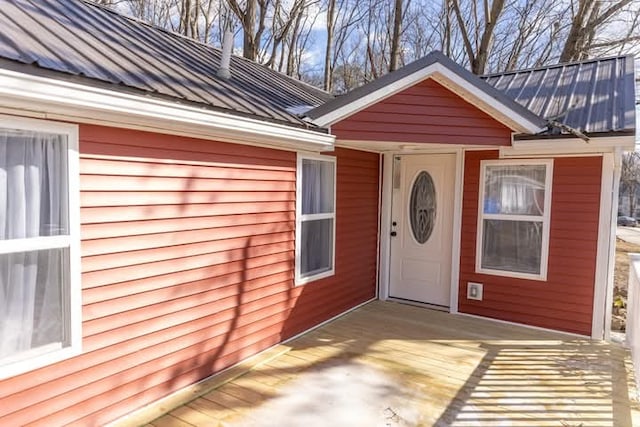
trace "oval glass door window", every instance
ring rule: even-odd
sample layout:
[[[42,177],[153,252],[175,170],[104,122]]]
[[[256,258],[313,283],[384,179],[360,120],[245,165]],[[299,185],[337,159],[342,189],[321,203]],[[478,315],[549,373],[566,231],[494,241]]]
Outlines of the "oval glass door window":
[[[436,214],[437,209],[435,185],[431,176],[428,172],[422,171],[417,176],[412,186],[409,203],[409,213],[411,228],[414,238],[418,243],[423,244],[427,242],[431,235],[435,226]]]

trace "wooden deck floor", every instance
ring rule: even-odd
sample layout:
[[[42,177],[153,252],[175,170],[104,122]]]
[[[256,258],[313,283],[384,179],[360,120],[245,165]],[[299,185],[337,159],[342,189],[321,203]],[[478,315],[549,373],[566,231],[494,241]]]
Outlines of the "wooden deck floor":
[[[462,316],[452,315],[396,303],[374,302],[286,344],[288,350],[227,383],[158,418],[150,424],[157,427],[224,426],[293,426],[298,427],[333,426],[546,426],[569,427],[607,426],[631,427],[636,414],[635,393],[629,373],[625,350],[620,346]]]

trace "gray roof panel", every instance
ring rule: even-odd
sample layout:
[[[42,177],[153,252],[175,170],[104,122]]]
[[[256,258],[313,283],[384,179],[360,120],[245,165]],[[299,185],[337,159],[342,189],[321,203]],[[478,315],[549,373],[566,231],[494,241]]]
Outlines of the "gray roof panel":
[[[150,93],[268,120],[308,127],[314,127],[286,109],[303,105],[317,106],[332,98],[330,94],[251,61],[233,56],[231,60],[232,79],[224,80],[216,76],[221,54],[219,49],[124,16],[84,0],[2,0],[0,11],[0,57],[40,68],[117,85],[112,89],[127,87]],[[25,66],[27,72],[33,69]]]
[[[635,133],[635,94],[633,56],[621,56],[612,58],[596,59],[567,64],[561,64],[538,68],[483,76],[482,78],[489,84],[500,90],[534,113],[548,120],[555,120],[584,134]],[[551,128],[545,134],[550,135],[567,134],[566,129]]]

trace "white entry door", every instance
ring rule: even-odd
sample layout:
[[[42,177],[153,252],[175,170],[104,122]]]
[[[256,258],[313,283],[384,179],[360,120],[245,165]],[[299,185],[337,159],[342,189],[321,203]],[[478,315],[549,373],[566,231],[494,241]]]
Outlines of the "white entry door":
[[[434,155],[406,155],[394,157],[394,169],[392,210],[390,281],[390,297],[403,299],[445,307],[450,307],[451,268],[452,264],[451,255],[453,232],[453,220],[456,158],[456,154],[436,154]]]

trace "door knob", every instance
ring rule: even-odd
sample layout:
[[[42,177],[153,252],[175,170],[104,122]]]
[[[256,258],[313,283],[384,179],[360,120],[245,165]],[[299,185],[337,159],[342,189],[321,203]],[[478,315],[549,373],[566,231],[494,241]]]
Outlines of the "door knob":
[[[397,232],[395,231],[391,231],[390,234],[393,238],[394,237],[397,235]]]

